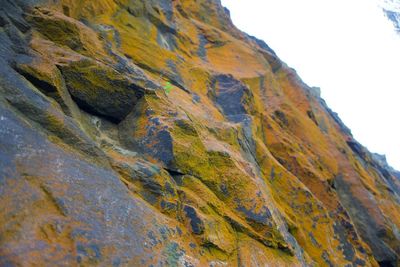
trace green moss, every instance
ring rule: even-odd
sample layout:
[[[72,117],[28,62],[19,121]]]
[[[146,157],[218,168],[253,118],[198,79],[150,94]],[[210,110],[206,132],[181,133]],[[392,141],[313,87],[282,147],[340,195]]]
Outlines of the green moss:
[[[198,136],[197,132],[194,126],[187,121],[185,120],[176,120],[175,123],[176,126],[180,128],[182,134],[188,135],[191,136]]]
[[[74,23],[72,23],[66,20],[54,19],[54,18],[37,13],[36,16],[32,16],[32,20],[43,35],[50,40],[60,45],[65,45],[74,50],[78,50],[78,51],[83,49],[83,44],[79,37],[79,30]]]
[[[103,116],[119,122],[131,111],[138,100],[144,94],[144,89],[113,69],[105,65],[89,59],[85,59],[65,65],[60,66],[63,75],[68,89],[74,99],[81,108],[90,113]]]

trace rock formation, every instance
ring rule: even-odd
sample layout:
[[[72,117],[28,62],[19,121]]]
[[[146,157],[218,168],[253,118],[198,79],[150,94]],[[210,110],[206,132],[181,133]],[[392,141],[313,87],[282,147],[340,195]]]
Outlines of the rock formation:
[[[228,12],[218,0],[0,0],[0,266],[399,266],[400,242],[400,174],[387,165],[384,157],[371,153],[354,139],[350,131],[320,97],[318,88],[309,87],[263,42],[238,30],[232,23]]]

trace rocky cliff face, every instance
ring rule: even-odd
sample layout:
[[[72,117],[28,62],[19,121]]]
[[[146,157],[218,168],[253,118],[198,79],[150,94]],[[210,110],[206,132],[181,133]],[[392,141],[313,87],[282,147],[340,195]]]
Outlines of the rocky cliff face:
[[[350,131],[320,97],[318,88],[310,88],[263,42],[236,29],[230,20],[229,13],[217,0],[97,0],[0,0],[0,266],[379,266],[398,266],[400,250],[400,175],[388,166],[383,158],[369,152],[353,138]]]

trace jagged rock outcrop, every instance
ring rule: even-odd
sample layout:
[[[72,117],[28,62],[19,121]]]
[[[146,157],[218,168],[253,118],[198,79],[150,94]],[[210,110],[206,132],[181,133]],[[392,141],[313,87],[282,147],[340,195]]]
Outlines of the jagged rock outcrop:
[[[148,1],[126,0],[0,0],[0,266],[380,266],[398,266],[400,250],[400,174],[388,166],[383,156],[371,153],[353,138],[350,131],[320,97],[319,88],[309,87],[264,42],[237,30],[230,21],[229,12],[216,0],[154,0]]]

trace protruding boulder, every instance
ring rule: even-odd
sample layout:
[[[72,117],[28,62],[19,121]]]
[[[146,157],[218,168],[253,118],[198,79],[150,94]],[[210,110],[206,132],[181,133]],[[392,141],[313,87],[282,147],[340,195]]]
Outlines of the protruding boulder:
[[[73,98],[82,109],[88,112],[109,118],[114,121],[118,122],[124,119],[133,108],[139,99],[143,96],[145,89],[133,83],[129,78],[122,75],[113,69],[99,62],[89,59],[82,59],[82,60],[63,65],[58,65],[65,80],[66,85]]]

